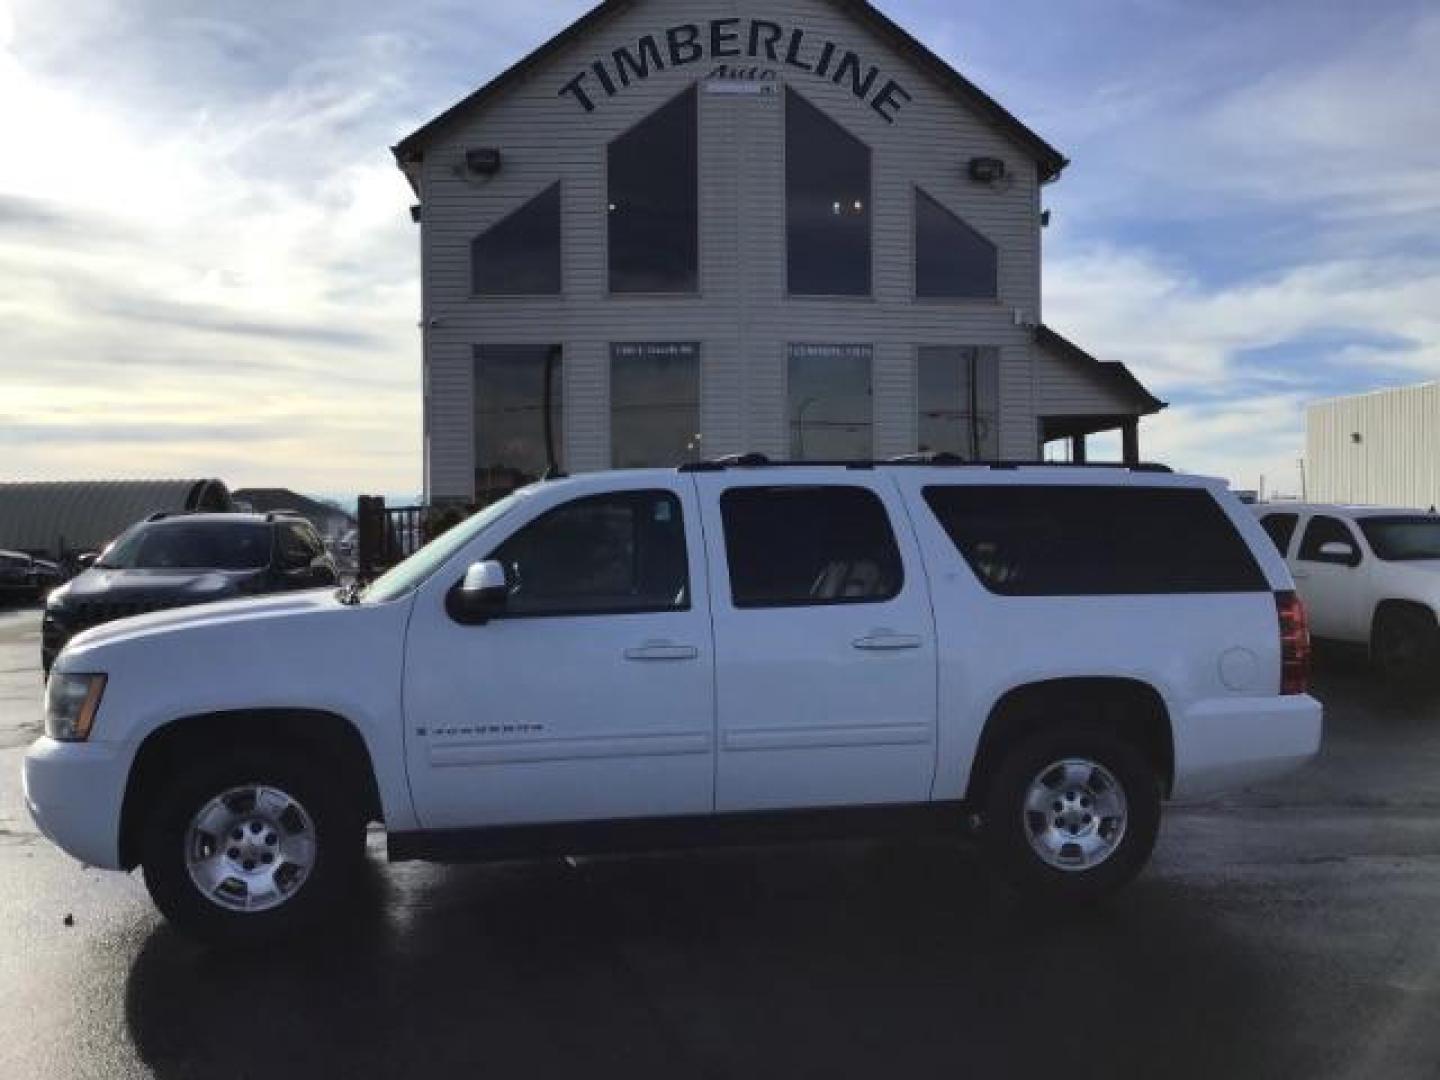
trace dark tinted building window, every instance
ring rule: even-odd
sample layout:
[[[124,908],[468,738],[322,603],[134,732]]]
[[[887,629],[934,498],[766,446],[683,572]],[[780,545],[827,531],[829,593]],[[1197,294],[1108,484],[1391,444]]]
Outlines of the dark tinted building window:
[[[690,607],[686,545],[681,505],[672,493],[660,491],[618,492],[580,499],[549,511],[507,540],[492,556],[504,566],[510,591],[508,615],[572,615],[680,610]]]
[[[915,226],[916,296],[924,298],[994,299],[998,294],[998,251],[995,245],[920,189],[916,189]]]
[[[1348,526],[1338,519],[1328,516],[1314,516],[1308,524],[1299,549],[1298,558],[1304,561],[1346,565],[1359,561],[1354,556],[1326,555],[1320,549],[1330,543],[1342,543],[1348,545],[1356,555],[1359,549],[1356,541]]]
[[[700,459],[703,441],[699,430],[700,385],[699,346],[694,343],[636,343],[611,345],[611,410],[612,458],[615,468],[630,468],[671,466]]]
[[[999,459],[999,440],[999,351],[993,348],[945,347],[923,347],[918,350],[917,394],[919,411],[918,448],[921,452],[951,453],[970,461]]]
[[[690,293],[698,290],[698,170],[697,93],[693,87],[612,142],[608,150],[610,290],[617,293]]]
[[[475,293],[481,295],[539,295],[558,294],[561,290],[561,186],[556,183],[474,240],[472,244],[472,286]]]
[[[866,345],[816,345],[794,344],[789,347],[788,376],[788,410],[793,460],[868,460],[872,455],[872,387],[873,347]]]
[[[796,487],[733,488],[722,495],[721,504],[733,605],[738,608],[750,608],[880,602],[894,598],[901,591],[904,569],[884,505],[873,492],[859,487]]]
[[[562,352],[558,345],[490,345],[477,347],[474,372],[476,489],[478,502],[487,503],[544,476],[550,462],[563,467],[562,440],[563,423]]]
[[[1014,596],[1054,596],[1241,592],[1269,590],[1267,582],[1236,529],[1208,491],[1188,489],[1054,486],[976,486],[927,487],[924,498],[976,575],[992,592]]]
[[[793,90],[786,89],[786,171],[788,263],[788,291],[794,295],[854,296],[871,294],[871,152],[867,146]]]
[[[1282,555],[1287,553],[1298,523],[1298,516],[1294,514],[1270,514],[1261,519],[1261,525]]]

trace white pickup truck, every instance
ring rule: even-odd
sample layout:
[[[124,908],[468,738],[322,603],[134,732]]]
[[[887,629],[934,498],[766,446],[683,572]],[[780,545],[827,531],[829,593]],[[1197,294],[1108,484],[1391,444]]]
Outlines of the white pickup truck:
[[[1307,693],[1309,637],[1287,568],[1255,519],[1219,482],[1150,470],[927,465],[781,466],[750,458],[744,464],[602,474],[538,483],[495,504],[360,592],[292,594],[142,616],[82,633],[61,653],[47,688],[45,732],[25,758],[25,793],[39,828],[74,857],[99,868],[142,868],[153,899],[170,919],[202,937],[253,942],[339,911],[371,821],[384,822],[391,859],[509,858],[858,833],[976,828],[1001,871],[1025,891],[1084,900],[1118,889],[1143,868],[1155,842],[1161,802],[1283,773],[1318,752],[1322,710]]]

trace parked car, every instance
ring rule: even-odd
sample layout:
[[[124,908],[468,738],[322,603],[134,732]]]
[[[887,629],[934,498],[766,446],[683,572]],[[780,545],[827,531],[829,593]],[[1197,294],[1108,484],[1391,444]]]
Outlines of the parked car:
[[[1315,637],[1365,648],[1379,672],[1394,682],[1411,685],[1432,680],[1440,667],[1440,630],[1436,626],[1440,605],[1440,515],[1413,510],[1313,504],[1268,504],[1253,508],[1267,532],[1287,561],[1309,612]]]
[[[1164,798],[1191,796],[1287,771],[1318,752],[1322,709],[1307,693],[1308,635],[1289,572],[1257,522],[1218,481],[1140,470],[1031,467],[789,467],[752,464],[604,474],[542,482],[507,497],[444,535],[366,589],[242,601],[133,619],[77,637],[61,655],[47,691],[46,733],[27,753],[24,790],[40,830],[89,866],[143,870],[153,901],[175,923],[206,938],[254,942],[338,914],[364,852],[366,822],[383,821],[391,860],[507,858],[884,831],[957,833],[974,826],[996,864],[1019,889],[1060,901],[1089,901],[1124,886],[1149,860]]]
[[[62,579],[59,569],[55,563],[36,558],[26,553],[10,551],[0,551],[0,599],[40,599]]]
[[[42,664],[47,675],[60,652],[74,635],[102,624],[144,613],[250,595],[333,586],[339,581],[336,569],[310,522],[297,516],[278,514],[158,514],[126,531],[76,578],[50,594],[42,624]]]

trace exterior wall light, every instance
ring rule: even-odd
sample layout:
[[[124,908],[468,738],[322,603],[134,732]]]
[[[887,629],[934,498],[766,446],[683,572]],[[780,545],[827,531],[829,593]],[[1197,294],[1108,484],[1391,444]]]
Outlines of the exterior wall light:
[[[500,150],[495,148],[474,148],[466,150],[465,155],[466,170],[474,175],[492,176],[500,170],[502,162],[502,156]]]
[[[1003,180],[1007,175],[1007,168],[1004,161],[998,158],[990,157],[977,157],[971,159],[968,166],[968,173],[971,180],[977,183],[992,184]]]

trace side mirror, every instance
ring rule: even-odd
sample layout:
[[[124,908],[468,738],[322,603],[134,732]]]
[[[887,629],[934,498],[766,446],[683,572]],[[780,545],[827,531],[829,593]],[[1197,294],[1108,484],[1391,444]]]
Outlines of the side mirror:
[[[455,621],[464,625],[483,625],[505,613],[509,592],[504,569],[499,562],[492,560],[471,564],[464,577],[447,595],[446,604],[447,612]]]
[[[1352,544],[1340,541],[1333,541],[1322,544],[1318,552],[1326,560],[1353,566],[1359,564],[1359,552]]]
[[[78,556],[76,561],[78,566],[83,570],[89,570],[99,558],[99,554],[95,552],[86,552]]]

